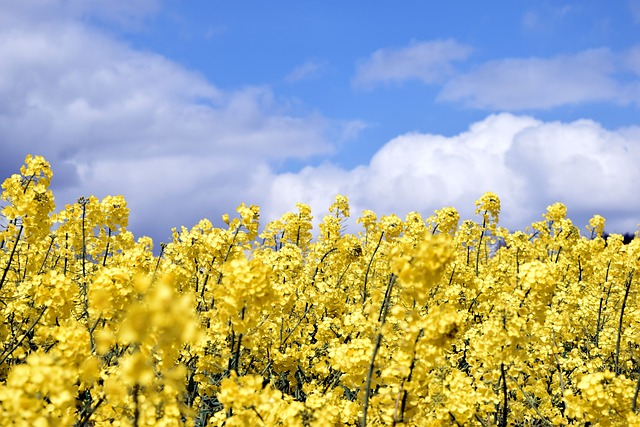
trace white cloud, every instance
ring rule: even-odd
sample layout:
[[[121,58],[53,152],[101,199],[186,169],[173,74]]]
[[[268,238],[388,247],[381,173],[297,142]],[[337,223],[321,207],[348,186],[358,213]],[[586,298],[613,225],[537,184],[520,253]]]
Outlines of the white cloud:
[[[93,0],[89,1],[83,0],[66,0],[77,13],[93,15],[110,22],[115,22],[126,26],[135,25],[144,17],[155,14],[159,11],[161,0],[138,0],[134,1],[120,0]]]
[[[467,71],[456,70],[452,64],[467,59],[472,49],[453,40],[438,40],[413,44],[399,49],[380,49],[359,64],[353,81],[354,87],[369,89],[381,83],[399,83],[413,79],[429,84],[442,85],[436,100],[461,104],[466,107],[479,109],[518,111],[536,109],[549,109],[560,106],[592,102],[602,102],[623,105],[640,104],[639,46],[620,52],[613,52],[608,48],[597,48],[551,57],[508,58],[486,61]],[[537,15],[532,12],[524,15],[524,25],[535,26]],[[562,7],[554,12],[559,19],[571,11]]]
[[[466,59],[472,51],[470,47],[449,39],[421,42],[414,42],[406,47],[394,49],[381,49],[376,51],[368,58],[359,64],[353,82],[356,87],[363,88],[370,88],[381,83],[401,82],[412,79],[416,79],[429,84],[438,83],[453,73],[453,62]]]
[[[132,213],[132,225],[136,236],[149,235],[166,242],[170,234],[171,227],[192,226],[199,220],[206,217],[215,222],[219,220],[222,213],[233,213],[233,209],[241,203],[262,204],[263,195],[260,191],[271,175],[267,163],[248,160],[244,161],[236,155],[216,155],[210,152],[186,153],[179,155],[134,158],[129,156],[120,159],[108,159],[95,162],[80,162],[76,165],[80,180],[83,184],[76,188],[63,189],[54,193],[72,201],[79,196],[79,191],[90,189],[98,198],[110,194],[124,194]]]
[[[134,28],[139,27],[143,19],[155,13],[159,10],[161,0],[138,0],[134,1],[126,0],[19,0],[5,3],[0,11],[0,22],[21,26],[22,25],[33,28],[34,24],[48,26],[61,22],[72,22],[79,19],[96,19],[100,21],[118,24],[126,28]]]
[[[10,26],[0,26],[0,57],[3,61],[0,76],[0,168],[4,175],[16,172],[27,153],[44,155],[52,163],[57,207],[92,193],[98,196],[121,193],[128,199],[132,209],[132,224],[135,234],[164,232],[166,236],[172,226],[189,225],[204,216],[214,220],[241,202],[261,202],[261,187],[269,176],[270,163],[330,153],[334,148],[333,135],[347,135],[360,127],[359,123],[331,121],[318,114],[296,115],[266,87],[247,87],[235,90],[220,90],[200,75],[184,68],[159,55],[138,51],[81,22],[60,9],[75,3],[51,1],[42,7],[58,13],[60,20],[32,27],[30,17],[21,16],[24,10],[0,11],[0,21],[13,22]],[[27,9],[33,2],[22,5]]]
[[[628,51],[621,59],[623,69],[627,70],[633,73],[638,77],[640,77],[640,46],[636,46]],[[640,85],[640,81],[636,81],[636,85]]]
[[[601,101],[625,104],[631,102],[639,102],[637,90],[629,94],[628,86],[617,80],[616,73],[621,71],[618,57],[606,48],[588,50],[574,54],[562,55],[551,58],[537,58],[507,59],[490,61],[465,74],[458,75],[447,82],[439,95],[440,100],[458,102],[472,108],[508,110],[546,109],[562,105]]]
[[[640,24],[640,0],[630,0],[628,1],[631,14],[633,18],[633,19],[636,24]]]
[[[318,76],[326,66],[322,63],[314,60],[310,60],[300,65],[295,68],[285,77],[285,81],[292,83],[311,78]]]
[[[553,33],[562,26],[564,20],[573,13],[580,9],[580,6],[562,5],[551,3],[537,3],[534,8],[526,10],[523,15],[522,20],[522,24],[525,31],[534,31],[538,33]]]
[[[165,239],[171,226],[190,225],[204,216],[214,220],[241,202],[263,205],[266,218],[273,218],[299,201],[312,203],[317,214],[326,209],[337,192],[351,196],[354,212],[368,207],[383,213],[421,210],[426,213],[443,206],[454,205],[470,218],[474,200],[487,190],[497,191],[504,200],[504,219],[507,225],[520,226],[554,200],[568,201],[570,212],[584,219],[594,213],[617,213],[613,220],[623,231],[634,228],[640,206],[632,196],[640,181],[633,161],[639,158],[640,127],[608,132],[593,122],[543,123],[526,116],[497,115],[472,125],[467,132],[452,137],[424,134],[404,134],[390,141],[365,165],[349,170],[329,165],[305,168],[298,173],[278,174],[270,166],[291,159],[303,159],[332,152],[341,139],[352,138],[367,125],[359,121],[332,121],[318,114],[297,115],[267,87],[247,87],[235,90],[221,90],[199,75],[159,55],[138,51],[77,19],[91,12],[109,17],[108,9],[83,10],[78,2],[57,0],[25,0],[0,10],[0,150],[0,169],[5,176],[17,170],[27,153],[46,155],[54,167],[54,189],[59,207],[81,196],[123,193],[132,207],[132,226],[137,235],[148,233]],[[452,40],[411,45],[406,49],[378,51],[360,70],[360,83],[368,85],[413,78],[432,83],[450,77],[452,61],[466,58],[470,50]],[[604,68],[592,72],[601,78],[624,61],[625,70],[638,74],[637,53],[610,60],[606,49],[589,53],[605,60]],[[154,0],[142,7],[123,14],[136,20],[153,11]],[[581,81],[602,91],[603,86],[586,71]],[[104,2],[93,4],[116,11],[120,2]],[[571,57],[561,65],[573,65],[576,59]],[[582,65],[600,67],[587,60]],[[383,64],[396,64],[385,71]],[[482,95],[472,94],[474,102]]]
[[[381,214],[394,212],[402,215],[414,210],[427,215],[444,206],[455,206],[464,218],[473,218],[474,201],[487,191],[495,191],[502,199],[501,223],[512,229],[521,229],[540,218],[547,206],[558,201],[567,203],[569,215],[581,229],[594,213],[608,216],[607,230],[634,231],[640,219],[640,201],[634,196],[640,183],[640,171],[636,164],[640,156],[640,126],[611,132],[593,121],[583,120],[570,123],[544,122],[525,116],[498,114],[473,124],[468,131],[451,137],[428,134],[410,133],[394,138],[375,154],[368,165],[349,170],[330,165],[304,168],[301,172],[278,175],[273,180],[265,216],[273,217],[281,206],[294,207],[297,200],[311,204],[317,216],[325,211],[337,193],[349,196],[356,216],[362,209],[372,209]]]

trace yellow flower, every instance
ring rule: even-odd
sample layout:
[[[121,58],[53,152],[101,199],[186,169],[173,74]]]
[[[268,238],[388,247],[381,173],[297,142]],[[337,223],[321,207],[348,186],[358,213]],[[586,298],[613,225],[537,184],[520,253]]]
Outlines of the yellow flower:
[[[604,232],[605,222],[605,218],[599,215],[594,215],[589,221],[589,226],[586,228],[591,229],[592,237],[602,237]]]
[[[507,408],[508,424],[638,425],[638,414],[632,410],[636,385],[640,305],[636,283],[640,254],[640,239],[625,246],[619,234],[603,240],[605,219],[595,215],[589,223],[590,236],[580,236],[561,202],[549,206],[542,219],[523,231],[511,232],[497,225],[501,205],[496,194],[486,193],[475,203],[484,223],[462,220],[453,207],[439,210],[425,220],[414,211],[402,222],[394,213],[380,218],[372,211],[364,211],[359,221],[365,232],[347,233],[342,221],[350,215],[347,198],[338,194],[315,234],[310,207],[303,204],[267,225],[258,239],[259,207],[240,204],[237,218],[223,217],[226,228],[217,228],[205,218],[190,229],[173,229],[173,242],[161,246],[161,256],[153,255],[151,238],[137,238],[126,230],[129,210],[122,196],[84,197],[53,215],[52,172],[43,157],[27,156],[23,169],[3,182],[0,245],[0,417],[17,425],[157,425],[294,426],[361,425],[365,383],[370,379],[367,425],[492,425]],[[493,247],[498,237],[505,241],[498,250]]]
[[[545,215],[545,217],[548,221],[557,222],[564,220],[566,217],[567,209],[565,205],[561,203],[556,203],[547,207],[547,212]]]
[[[482,214],[488,226],[490,224],[495,224],[498,222],[501,206],[499,197],[495,193],[491,192],[485,192],[482,197],[475,202],[476,206],[476,214]],[[489,216],[491,216],[491,220],[489,220]]]
[[[414,246],[410,241],[394,247],[390,254],[392,272],[398,276],[398,280],[403,283],[402,292],[405,297],[412,298],[423,307],[431,297],[431,291],[435,286],[453,257],[453,250],[451,246],[451,239],[448,235],[442,234],[433,235],[428,233]]]

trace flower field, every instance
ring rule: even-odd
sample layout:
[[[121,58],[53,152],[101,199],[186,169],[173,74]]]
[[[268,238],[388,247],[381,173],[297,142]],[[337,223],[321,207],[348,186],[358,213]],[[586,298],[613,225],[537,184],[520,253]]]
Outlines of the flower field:
[[[626,245],[618,234],[602,239],[605,219],[596,215],[582,234],[571,222],[562,203],[553,204],[528,230],[511,232],[499,226],[500,202],[497,195],[488,192],[476,202],[476,219],[462,220],[454,208],[442,208],[426,218],[415,212],[402,218],[363,211],[357,221],[364,230],[355,234],[344,233],[344,222],[351,214],[346,196],[338,196],[315,231],[311,210],[306,204],[259,229],[259,207],[240,205],[235,215],[222,217],[227,226],[217,229],[206,218],[191,229],[174,230],[172,241],[153,253],[153,242],[147,237],[135,238],[127,229],[129,211],[123,197],[84,197],[56,212],[50,185],[52,171],[44,158],[29,155],[20,171],[2,183],[0,227],[0,424],[22,426],[461,426],[640,425],[638,394],[640,383],[640,238]]]

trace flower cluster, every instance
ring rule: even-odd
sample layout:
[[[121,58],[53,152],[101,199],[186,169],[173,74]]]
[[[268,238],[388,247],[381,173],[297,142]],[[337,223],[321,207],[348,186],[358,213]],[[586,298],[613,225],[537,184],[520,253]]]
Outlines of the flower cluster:
[[[611,425],[640,425],[640,300],[639,296],[640,238],[625,245],[620,235],[603,239],[605,219],[595,215],[583,236],[566,215],[566,206],[556,202],[527,230],[511,232],[499,226],[500,200],[495,193],[485,193],[476,203],[476,218],[462,221],[455,208],[444,208],[425,218],[413,211],[404,218],[364,211],[357,220],[363,230],[345,234],[344,222],[352,215],[347,198],[338,195],[314,233],[312,211],[307,204],[260,228],[258,206],[239,205],[235,216],[223,215],[223,229],[204,219],[192,228],[174,229],[172,241],[156,248],[149,237],[136,238],[127,230],[129,210],[123,197],[85,197],[55,213],[50,166],[42,157],[28,156],[20,172],[2,183],[0,239],[0,419],[17,426],[104,426],[108,425],[265,426]]]

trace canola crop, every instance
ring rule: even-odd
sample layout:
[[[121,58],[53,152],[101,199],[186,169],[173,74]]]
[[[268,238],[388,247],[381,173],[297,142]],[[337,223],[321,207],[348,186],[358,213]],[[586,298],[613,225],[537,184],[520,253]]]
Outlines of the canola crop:
[[[303,204],[260,229],[258,206],[240,205],[235,216],[223,215],[225,227],[218,228],[205,218],[192,228],[173,229],[173,239],[154,256],[152,239],[135,237],[127,230],[129,210],[123,197],[84,197],[56,213],[49,164],[41,156],[27,156],[24,167],[2,183],[0,234],[0,424],[20,426],[494,426],[538,426],[561,425],[640,426],[640,307],[639,290],[640,238],[626,245],[618,234],[603,238],[605,219],[595,215],[583,236],[566,215],[566,206],[556,202],[527,230],[511,232],[499,225],[500,201],[496,194],[486,193],[476,203],[476,219],[462,220],[455,208],[443,208],[425,219],[415,211],[402,218],[364,210],[357,220],[363,231],[345,234],[344,223],[351,214],[347,198],[338,195],[315,231],[310,207]]]

